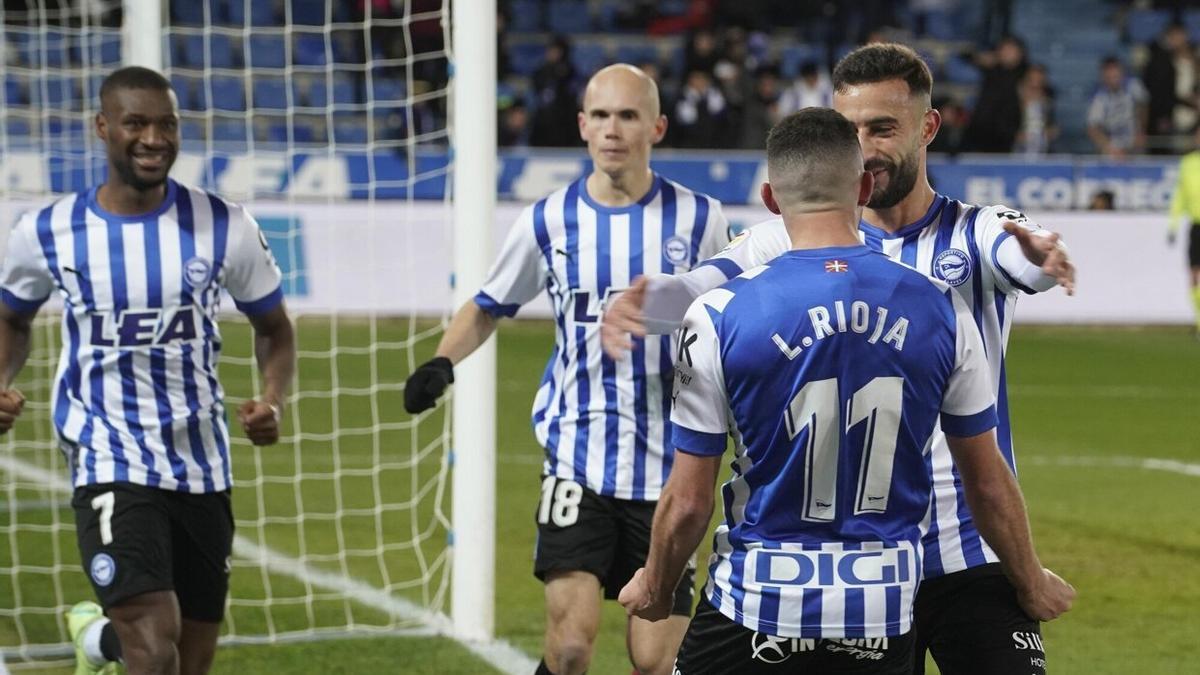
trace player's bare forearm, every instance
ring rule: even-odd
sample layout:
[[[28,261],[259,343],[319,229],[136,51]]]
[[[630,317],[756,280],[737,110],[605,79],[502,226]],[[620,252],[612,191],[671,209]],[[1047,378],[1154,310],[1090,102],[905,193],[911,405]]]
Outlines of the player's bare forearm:
[[[1018,590],[1027,590],[1037,587],[1043,576],[1043,569],[1034,549],[1024,501],[1019,486],[996,445],[994,431],[967,438],[947,436],[948,444],[962,479],[966,499],[976,526],[987,542],[996,552],[1007,575]]]
[[[473,300],[469,300],[456,312],[437,347],[436,356],[448,358],[455,366],[472,353],[489,338],[496,329],[497,319],[482,309]]]
[[[0,389],[9,389],[26,362],[29,353],[31,327],[33,316],[20,314],[0,301]]]
[[[707,531],[713,508],[715,483],[719,471],[720,457],[706,457],[676,452],[671,474],[660,497],[653,520],[650,548],[645,568],[646,583],[654,598],[660,600],[671,596],[688,563]]]
[[[251,316],[250,320],[255,332],[255,353],[262,381],[262,401],[277,408],[282,407],[295,372],[297,354],[294,328],[282,302],[279,306],[263,314]]]

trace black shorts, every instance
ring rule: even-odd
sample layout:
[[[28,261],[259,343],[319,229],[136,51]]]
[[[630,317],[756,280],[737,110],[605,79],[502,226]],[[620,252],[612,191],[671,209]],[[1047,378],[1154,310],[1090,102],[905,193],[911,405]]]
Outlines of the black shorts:
[[[71,502],[75,512],[77,537],[83,568],[105,610],[139,594],[172,589],[177,596],[182,618],[218,623],[223,617],[228,586],[234,525],[229,491],[204,494],[181,493],[127,483],[109,483],[76,488]]]
[[[914,672],[919,675],[924,672],[925,651],[930,651],[942,675],[1044,675],[1046,658],[1041,637],[1039,622],[1027,616],[1018,603],[1016,592],[997,564],[988,564],[922,582],[915,601],[914,615],[917,639]]]
[[[544,582],[548,573],[566,571],[586,571],[600,579],[606,599],[615,599],[637,569],[644,566],[648,553],[652,522],[656,502],[623,500],[601,496],[584,486],[572,480],[547,476],[542,478],[542,493],[537,512],[538,534],[535,555],[534,575]],[[675,590],[672,614],[690,616],[694,592],[693,583],[695,565],[692,560]]]
[[[710,604],[706,598],[702,598],[686,633],[675,664],[674,675],[701,675],[752,674],[783,675],[793,673],[906,675],[912,672],[913,632],[897,637],[849,639],[809,639],[772,637],[746,628],[726,617]]]
[[[1190,267],[1200,267],[1200,223],[1193,223],[1189,233],[1189,246],[1188,250],[1189,260]]]

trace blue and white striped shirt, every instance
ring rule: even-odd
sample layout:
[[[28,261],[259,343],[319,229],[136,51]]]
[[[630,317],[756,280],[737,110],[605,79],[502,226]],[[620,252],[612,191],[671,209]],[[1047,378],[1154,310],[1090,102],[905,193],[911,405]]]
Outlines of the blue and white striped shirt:
[[[952,286],[971,309],[985,346],[998,413],[997,441],[1011,469],[1016,470],[1007,400],[1004,354],[1019,291],[1034,293],[1035,289],[1025,286],[999,263],[1003,253],[1024,260],[1016,240],[1002,228],[1008,219],[1030,229],[1039,229],[1022,214],[1005,206],[971,206],[937,194],[924,217],[892,234],[861,221],[859,228],[865,245]],[[929,579],[999,560],[976,530],[964,496],[960,477],[954,466],[944,436],[940,430],[935,435],[932,458],[934,489],[930,523],[924,541],[924,575]],[[775,258],[792,247],[782,220],[774,219],[750,227],[725,251],[703,264],[721,269],[727,279]]]
[[[715,534],[706,597],[727,617],[749,629],[774,636],[801,638],[893,637],[908,633],[921,568],[920,545],[931,493],[930,448],[936,423],[957,435],[974,436],[997,425],[983,344],[968,306],[946,286],[862,246],[790,251],[703,295],[691,306],[682,326],[676,363],[675,444],[680,452],[712,457],[725,453],[727,430],[734,438],[733,477],[722,487],[724,517]]]
[[[657,500],[672,462],[669,415],[672,367],[669,335],[640,340],[631,357],[615,361],[603,353],[598,335],[604,303],[639,275],[684,272],[721,249],[728,241],[728,226],[717,201],[656,175],[651,189],[639,202],[625,207],[608,207],[595,202],[587,193],[585,176],[525,209],[514,225],[475,302],[494,316],[510,316],[545,289],[553,307],[557,337],[533,405],[533,426],[537,440],[547,451],[543,474],[576,481],[599,494],[626,500]]]
[[[17,313],[33,314],[56,289],[64,301],[62,324],[63,343],[53,394],[53,421],[72,470],[74,486],[125,482],[194,494],[221,491],[231,487],[228,431],[217,367],[221,344],[217,321],[221,289],[228,290],[240,310],[250,315],[270,311],[282,303],[281,274],[254,219],[241,207],[216,196],[169,180],[165,202],[151,213],[126,217],[105,212],[96,200],[97,189],[67,196],[22,218],[11,232],[0,283],[0,298]]]

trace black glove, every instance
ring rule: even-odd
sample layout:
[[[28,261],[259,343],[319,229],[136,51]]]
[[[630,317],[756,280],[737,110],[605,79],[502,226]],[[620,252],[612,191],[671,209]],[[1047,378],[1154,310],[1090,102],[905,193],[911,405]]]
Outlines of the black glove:
[[[449,384],[454,383],[453,366],[450,360],[445,357],[435,357],[418,367],[406,380],[404,393],[405,409],[409,414],[417,414],[434,406],[437,400],[444,392]]]

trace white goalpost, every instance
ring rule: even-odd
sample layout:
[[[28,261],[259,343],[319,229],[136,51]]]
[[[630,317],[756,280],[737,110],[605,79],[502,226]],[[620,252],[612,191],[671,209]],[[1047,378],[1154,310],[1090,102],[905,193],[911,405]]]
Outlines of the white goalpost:
[[[298,327],[300,359],[279,446],[253,448],[232,419],[236,537],[228,609],[221,639],[227,645],[330,639],[366,635],[446,635],[462,642],[507,673],[532,670],[533,660],[494,640],[495,484],[495,340],[457,368],[453,394],[432,411],[411,418],[403,411],[403,382],[410,371],[431,356],[448,316],[478,289],[494,255],[496,34],[495,0],[408,2],[393,14],[353,14],[354,3],[322,0],[105,0],[58,4],[29,0],[27,12],[0,10],[5,39],[0,66],[0,219],[8,229],[20,214],[101,182],[105,149],[91,131],[101,79],[120,65],[141,65],[163,71],[179,95],[183,144],[172,177],[244,204],[260,224],[284,273],[286,294]],[[71,655],[62,611],[93,594],[78,562],[67,470],[54,442],[49,403],[59,345],[58,308],[52,300],[36,321],[34,350],[18,382],[30,403],[15,429],[0,444],[0,592],[0,654],[11,669],[65,662]],[[222,379],[229,409],[256,392],[257,378],[247,323],[232,311],[223,320]]]

